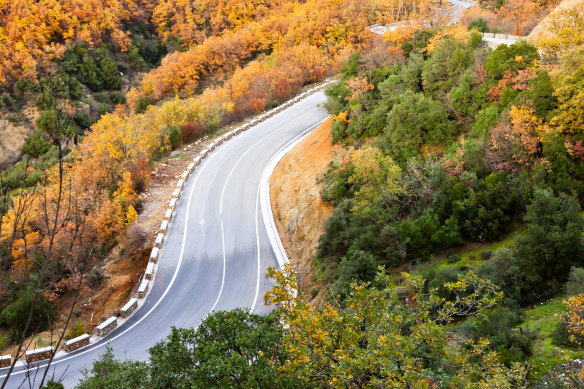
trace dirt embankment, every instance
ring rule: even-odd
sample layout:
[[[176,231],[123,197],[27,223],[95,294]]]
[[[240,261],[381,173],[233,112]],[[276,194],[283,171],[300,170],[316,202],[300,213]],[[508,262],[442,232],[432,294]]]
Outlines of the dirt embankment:
[[[332,120],[328,120],[312,132],[283,158],[274,171],[270,183],[270,192],[273,212],[277,227],[285,249],[298,275],[299,287],[304,294],[311,298],[312,291],[316,288],[320,289],[320,285],[315,281],[312,266],[312,261],[315,257],[319,238],[324,231],[324,222],[333,214],[333,207],[323,201],[320,196],[321,185],[316,182],[326,172],[329,162],[335,157],[331,142],[330,127]],[[311,305],[316,306],[322,302],[318,296],[312,300]]]
[[[39,111],[33,103],[29,102],[19,111],[20,115],[13,114],[8,116],[5,112],[0,112],[0,170],[6,168],[18,161],[21,154],[21,149],[26,139],[32,132],[35,122],[39,115]]]

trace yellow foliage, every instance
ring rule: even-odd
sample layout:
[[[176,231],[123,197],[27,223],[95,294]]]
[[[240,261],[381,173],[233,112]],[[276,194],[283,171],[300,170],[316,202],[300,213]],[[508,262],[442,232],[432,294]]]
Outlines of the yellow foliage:
[[[470,38],[470,32],[462,25],[458,25],[454,26],[449,26],[440,30],[430,39],[428,44],[426,48],[427,53],[432,53],[439,45],[440,41],[447,39],[451,39],[468,42]]]
[[[392,43],[397,46],[402,46],[400,45],[413,36],[414,32],[422,28],[422,25],[416,20],[406,22],[402,22],[393,30],[389,30],[384,34],[383,39],[387,42]]]
[[[133,223],[137,221],[137,212],[133,206],[131,205],[129,205],[126,214],[126,223],[129,224]]]
[[[561,9],[553,12],[544,23],[545,29],[536,37],[535,41],[536,46],[541,50],[543,55],[551,59],[556,59],[563,53],[570,49],[584,44],[584,7],[577,7],[579,8]]]

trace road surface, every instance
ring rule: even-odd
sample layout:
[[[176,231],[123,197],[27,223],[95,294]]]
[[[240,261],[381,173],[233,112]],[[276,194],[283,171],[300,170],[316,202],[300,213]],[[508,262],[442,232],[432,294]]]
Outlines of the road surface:
[[[170,327],[196,327],[211,311],[228,310],[238,307],[249,307],[256,313],[267,313],[269,309],[263,303],[264,292],[272,286],[264,276],[266,268],[278,266],[263,223],[259,201],[259,188],[262,172],[273,156],[325,119],[328,115],[324,109],[317,107],[326,100],[323,92],[318,92],[217,147],[197,168],[186,184],[159,259],[160,264],[150,293],[141,309],[129,320],[99,342],[80,350],[55,359],[48,373],[61,380],[67,388],[74,386],[80,378],[82,369],[91,367],[92,362],[102,353],[106,344],[111,345],[117,358],[144,360],[148,357],[147,350],[170,333]],[[17,388],[27,379],[34,380],[35,374],[45,368],[41,362],[32,374],[18,368],[10,377],[7,387]],[[4,379],[7,369],[1,369],[0,379]]]

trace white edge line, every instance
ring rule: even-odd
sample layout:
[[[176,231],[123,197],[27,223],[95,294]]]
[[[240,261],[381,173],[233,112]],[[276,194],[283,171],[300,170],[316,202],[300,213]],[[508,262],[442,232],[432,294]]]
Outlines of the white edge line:
[[[269,180],[276,166],[285,155],[308,135],[313,130],[329,118],[327,117],[314,125],[310,128],[298,139],[294,142],[290,144],[275,155],[264,169],[261,176],[260,183],[260,201],[263,220],[270,243],[275,254],[280,268],[283,268],[289,261],[276,227],[271,206]]]

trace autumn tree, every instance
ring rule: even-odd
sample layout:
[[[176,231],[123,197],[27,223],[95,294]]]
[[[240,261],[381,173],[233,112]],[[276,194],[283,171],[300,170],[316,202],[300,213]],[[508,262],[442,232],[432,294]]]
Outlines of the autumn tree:
[[[421,278],[404,274],[406,281],[399,290],[391,290],[389,277],[382,272],[375,281],[379,288],[366,284],[353,285],[343,306],[329,304],[313,313],[298,292],[294,276],[289,266],[284,272],[268,271],[268,275],[276,278],[276,286],[266,294],[266,302],[274,305],[286,330],[283,336],[283,344],[290,354],[283,368],[284,372],[300,378],[305,385],[320,387],[405,387],[428,388],[438,385],[453,387],[525,387],[525,368],[518,365],[509,370],[498,363],[496,354],[486,349],[487,341],[468,345],[470,351],[459,353],[447,346],[447,327],[457,318],[473,314],[480,316],[501,297],[491,282],[481,280],[471,273],[445,286],[455,297],[449,300],[438,297],[436,291],[424,292],[424,283]],[[435,374],[432,369],[435,363],[443,367],[442,374]],[[480,365],[474,362],[480,357]]]
[[[87,220],[76,199],[72,197],[72,184],[68,174],[69,167],[64,158],[64,145],[71,140],[71,130],[69,124],[73,114],[67,102],[58,105],[53,95],[53,108],[37,121],[39,128],[46,133],[58,150],[58,161],[56,166],[47,171],[40,186],[29,192],[21,191],[21,195],[17,197],[11,210],[3,217],[0,240],[6,242],[11,251],[15,261],[13,275],[21,277],[27,286],[22,296],[4,310],[1,315],[18,320],[17,340],[18,344],[14,358],[1,387],[4,388],[14,368],[16,361],[23,356],[30,343],[27,337],[39,329],[39,309],[45,312],[53,293],[59,293],[61,288],[74,291],[71,305],[66,317],[63,330],[56,334],[55,345],[57,349],[63,340],[78,300],[83,290],[83,276],[87,270],[88,260],[92,249],[91,240],[85,233]],[[47,378],[48,370],[46,368],[39,381],[32,384],[42,386]],[[47,318],[52,333],[54,331],[51,314]],[[20,308],[25,310],[15,315]]]
[[[552,61],[555,61],[561,58],[563,54],[572,49],[584,44],[584,12],[581,7],[574,7],[572,8],[565,8],[559,9],[551,13],[542,23],[543,30],[536,35],[535,40],[537,46],[542,52],[543,57]]]

